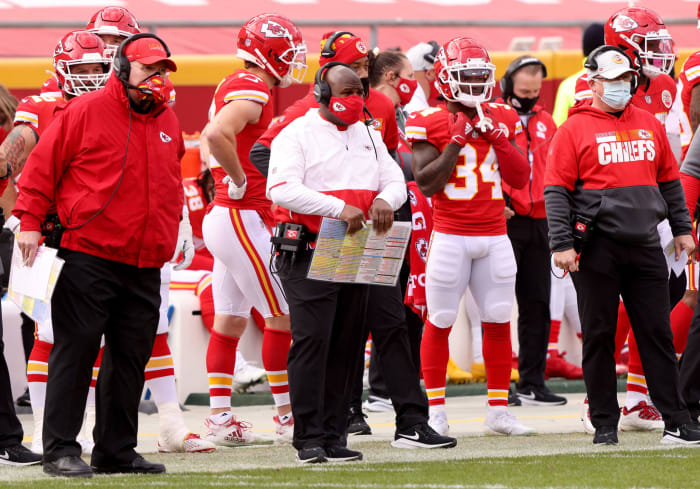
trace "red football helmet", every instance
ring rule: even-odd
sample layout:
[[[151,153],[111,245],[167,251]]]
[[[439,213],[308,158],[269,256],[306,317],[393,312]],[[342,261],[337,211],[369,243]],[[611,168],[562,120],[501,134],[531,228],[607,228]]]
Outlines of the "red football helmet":
[[[286,17],[275,14],[261,14],[249,20],[241,29],[238,35],[237,49],[237,56],[246,61],[252,62],[277,78],[281,87],[289,86],[292,81],[300,83],[306,72],[306,46],[302,39],[301,33],[294,23]]]
[[[43,95],[56,98],[62,98],[63,94],[59,86],[58,80],[55,74],[47,70],[51,75],[42,85],[40,90],[40,94]]]
[[[609,18],[604,29],[606,45],[621,47],[634,61],[638,56],[641,61],[642,72],[648,77],[653,78],[662,73],[669,74],[674,64],[676,57],[673,40],[660,16],[650,9],[641,7],[630,7],[619,10]]]
[[[54,53],[54,68],[59,86],[64,93],[76,96],[102,88],[105,84],[111,72],[111,61],[104,55],[105,45],[101,38],[92,32],[86,31],[72,31],[63,37],[56,47]],[[93,64],[98,63],[103,65],[103,72],[96,74],[83,74],[73,73],[76,66],[86,64]]]
[[[488,53],[484,47],[474,39],[467,37],[459,37],[447,42],[442,46],[435,59],[434,65],[436,77],[434,84],[442,96],[447,100],[461,103],[466,106],[473,107],[480,103],[486,102],[491,99],[493,89],[495,85],[495,66],[491,61]]]
[[[125,8],[121,7],[105,7],[94,14],[85,29],[102,36],[103,35],[119,36],[123,40],[141,32],[139,25],[134,15]],[[107,44],[111,54],[115,53],[119,45]]]

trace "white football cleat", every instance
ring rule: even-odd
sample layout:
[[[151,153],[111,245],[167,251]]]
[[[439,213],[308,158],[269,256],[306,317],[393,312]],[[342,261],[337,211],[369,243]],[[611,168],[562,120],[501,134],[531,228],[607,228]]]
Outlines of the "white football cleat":
[[[275,425],[275,432],[274,443],[277,445],[291,445],[293,440],[294,424],[294,418],[290,415],[289,419],[285,423],[281,422],[279,416],[273,416],[273,421]]]
[[[534,429],[525,426],[520,423],[515,416],[506,409],[498,409],[488,408],[485,421],[485,425],[488,431],[498,434],[511,435],[515,436],[520,435],[530,435],[535,433]]]
[[[216,451],[216,445],[211,441],[203,439],[198,435],[193,433],[187,433],[187,435],[179,440],[177,438],[170,436],[161,434],[158,441],[157,446],[159,453],[202,453]]]
[[[666,427],[660,413],[655,406],[644,401],[641,401],[629,410],[625,407],[622,408],[619,423],[619,431],[645,431],[662,430]]]
[[[428,423],[431,428],[438,434],[442,436],[446,436],[449,431],[449,427],[446,412],[442,410],[429,411],[429,418]]]
[[[236,419],[229,411],[223,414],[219,414],[206,418],[205,423],[208,430],[204,438],[209,441],[217,445],[228,446],[233,447],[260,444],[271,444],[272,440],[263,438],[255,434],[251,431],[252,425],[248,422]]]

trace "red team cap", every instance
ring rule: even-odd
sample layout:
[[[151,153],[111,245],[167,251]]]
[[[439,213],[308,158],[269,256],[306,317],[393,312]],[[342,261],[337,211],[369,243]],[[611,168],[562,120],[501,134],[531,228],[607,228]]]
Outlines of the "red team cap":
[[[165,61],[169,70],[173,72],[177,71],[177,67],[173,60],[169,58],[163,45],[158,40],[151,37],[144,37],[129,43],[124,49],[124,53],[129,61],[138,61],[146,65],[154,64],[160,61]]]
[[[368,50],[362,39],[348,32],[343,32],[341,36],[336,36],[331,45],[326,47],[327,41],[339,31],[332,31],[323,35],[321,42],[321,47],[322,51],[319,60],[319,65],[323,66],[330,61],[350,64],[361,58],[368,56]]]

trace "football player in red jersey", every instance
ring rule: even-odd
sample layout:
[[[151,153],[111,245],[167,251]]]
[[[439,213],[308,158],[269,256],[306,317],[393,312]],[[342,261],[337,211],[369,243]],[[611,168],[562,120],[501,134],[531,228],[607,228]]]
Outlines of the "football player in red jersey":
[[[321,43],[321,52],[319,62],[321,67],[330,62],[342,62],[351,66],[361,79],[366,92],[365,101],[365,106],[367,110],[364,115],[365,120],[371,118],[373,127],[381,131],[383,141],[392,156],[397,160],[397,149],[399,145],[399,135],[393,103],[390,98],[377,90],[370,88],[368,71],[369,65],[368,49],[362,39],[347,31],[334,31],[324,34]],[[313,83],[309,93],[286,109],[282,116],[274,121],[254,145],[250,154],[251,162],[266,176],[270,153],[270,148],[272,141],[280,131],[296,119],[306,114],[309,109],[320,107],[313,94]]]
[[[527,184],[530,172],[528,162],[515,141],[524,137],[522,125],[515,111],[506,105],[489,103],[494,85],[495,66],[483,46],[471,38],[460,37],[447,42],[438,53],[435,64],[436,86],[447,102],[445,108],[431,108],[412,114],[407,122],[406,134],[413,147],[413,174],[421,192],[432,199],[434,207],[434,224],[426,270],[426,296],[428,313],[421,348],[422,370],[430,406],[430,426],[443,435],[449,429],[444,408],[445,376],[449,353],[448,336],[456,317],[460,299],[469,286],[479,307],[484,334],[483,347],[487,374],[488,406],[485,424],[489,431],[515,435],[530,434],[533,430],[522,425],[507,409],[511,367],[510,319],[513,305],[516,265],[512,247],[506,233],[502,180],[518,190]]]
[[[210,108],[210,120],[206,132],[210,155],[209,163],[215,182],[216,193],[213,204],[203,222],[203,234],[206,245],[215,258],[213,271],[215,319],[207,353],[207,369],[209,377],[211,416],[206,419],[209,440],[219,444],[234,445],[254,443],[261,440],[250,431],[250,424],[236,419],[231,412],[230,398],[236,346],[245,328],[252,305],[266,318],[266,326],[263,337],[262,355],[278,413],[274,418],[278,441],[291,441],[293,422],[289,397],[286,362],[291,340],[288,307],[279,284],[269,273],[271,227],[274,223],[270,202],[265,195],[265,179],[250,162],[248,155],[253,144],[265,131],[272,120],[273,108],[270,91],[274,86],[287,87],[292,81],[301,82],[306,71],[305,56],[306,48],[299,30],[291,20],[276,14],[261,14],[249,20],[239,31],[237,56],[245,61],[245,69],[238,70],[224,79],[217,88]]]
[[[673,41],[662,19],[651,9],[639,7],[628,7],[615,12],[607,21],[604,28],[606,45],[618,47],[630,57],[639,73],[637,88],[632,97],[631,104],[653,114],[664,125],[676,94],[676,84],[669,75],[675,61]],[[649,399],[645,376],[626,310],[621,301],[618,319],[616,349],[618,353],[628,338],[630,355],[627,385],[627,397],[620,421],[620,429],[624,431],[663,429],[662,416]],[[588,75],[584,74],[578,79],[576,87],[576,99],[581,100],[590,99],[592,95],[588,80]],[[682,295],[684,277],[679,278],[671,274],[670,286],[674,296],[679,283],[681,292],[671,300],[672,307]],[[582,419],[588,432],[592,428],[587,424],[588,414],[584,412]]]

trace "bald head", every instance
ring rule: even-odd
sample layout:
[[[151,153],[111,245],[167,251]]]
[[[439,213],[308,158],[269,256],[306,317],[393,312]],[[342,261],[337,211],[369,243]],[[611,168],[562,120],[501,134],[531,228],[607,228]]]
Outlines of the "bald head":
[[[362,82],[356,72],[349,67],[338,65],[330,68],[325,74],[324,78],[331,88],[331,95],[335,97],[344,97],[355,94],[362,96],[363,92]]]

